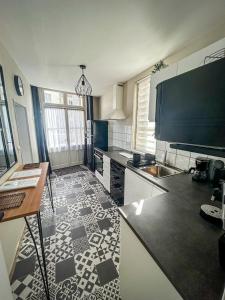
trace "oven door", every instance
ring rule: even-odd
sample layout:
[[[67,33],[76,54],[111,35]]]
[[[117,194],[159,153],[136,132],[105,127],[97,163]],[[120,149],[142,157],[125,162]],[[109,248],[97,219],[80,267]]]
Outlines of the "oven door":
[[[103,175],[103,157],[95,152],[94,155],[95,167],[95,171],[97,171],[102,177]]]

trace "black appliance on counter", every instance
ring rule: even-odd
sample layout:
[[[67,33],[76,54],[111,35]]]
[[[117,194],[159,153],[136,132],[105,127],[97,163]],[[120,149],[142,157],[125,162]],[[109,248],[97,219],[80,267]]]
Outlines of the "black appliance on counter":
[[[171,142],[195,145],[217,147],[225,148],[225,140],[224,142],[225,133],[225,58],[223,58],[172,78],[162,82],[157,87],[156,118],[155,135],[156,139]]]
[[[103,150],[107,150],[108,148],[108,121],[94,120],[93,119],[93,98],[94,97],[90,96],[86,98],[87,102],[87,118],[86,127],[85,142],[84,163],[90,170],[94,171],[95,169],[94,149],[95,147]],[[95,162],[99,165],[99,161]]]
[[[133,153],[133,158],[128,160],[127,163],[129,165],[138,168],[149,165],[154,165],[156,164],[155,155],[148,153],[142,155],[138,153]]]
[[[209,178],[209,173],[210,159],[209,159],[205,157],[197,157],[195,161],[196,165],[196,167],[193,167],[189,169],[189,173],[193,174],[192,179],[192,180],[200,182],[206,182]]]
[[[125,167],[123,166],[111,159],[110,165],[111,163],[110,174],[110,191],[111,197],[118,206],[123,206],[124,204],[124,183],[125,171]]]

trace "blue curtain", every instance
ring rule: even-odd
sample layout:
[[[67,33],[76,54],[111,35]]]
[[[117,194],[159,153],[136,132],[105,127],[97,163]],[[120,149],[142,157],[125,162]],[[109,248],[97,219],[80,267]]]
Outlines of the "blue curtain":
[[[31,86],[31,90],[33,107],[35,125],[36,133],[37,145],[38,149],[39,161],[42,162],[49,162],[49,172],[52,173],[52,170],[50,162],[49,157],[46,140],[44,132],[43,122],[41,114],[41,108],[38,90],[39,89],[35,86]]]

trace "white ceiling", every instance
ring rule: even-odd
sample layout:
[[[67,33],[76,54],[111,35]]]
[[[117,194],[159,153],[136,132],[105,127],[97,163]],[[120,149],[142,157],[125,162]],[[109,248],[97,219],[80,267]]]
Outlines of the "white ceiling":
[[[107,87],[117,82],[123,82],[137,74],[161,59],[186,46],[188,42],[205,34],[225,19],[225,0],[219,0],[90,0],[0,0],[0,39],[30,82],[38,86],[69,91],[73,91],[74,84],[81,72],[76,66],[80,64],[87,64],[87,76],[93,87],[93,95],[101,95]]]

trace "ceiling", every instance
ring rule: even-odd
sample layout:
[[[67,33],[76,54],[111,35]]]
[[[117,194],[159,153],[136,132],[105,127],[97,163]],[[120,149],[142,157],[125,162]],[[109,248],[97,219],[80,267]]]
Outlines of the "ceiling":
[[[68,91],[73,91],[75,82],[80,74],[78,64],[87,64],[86,74],[93,87],[93,95],[102,95],[109,86],[117,82],[124,82],[158,61],[183,48],[191,41],[205,34],[225,19],[225,0],[219,0],[130,0],[14,0],[0,0],[0,39],[31,84],[39,86]]]

